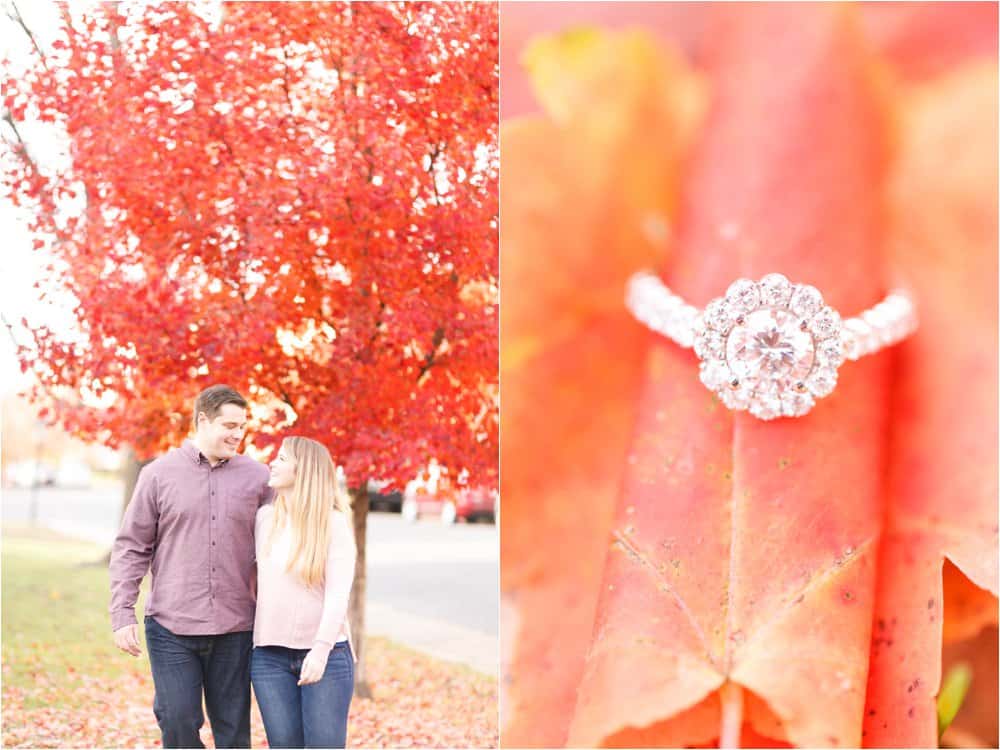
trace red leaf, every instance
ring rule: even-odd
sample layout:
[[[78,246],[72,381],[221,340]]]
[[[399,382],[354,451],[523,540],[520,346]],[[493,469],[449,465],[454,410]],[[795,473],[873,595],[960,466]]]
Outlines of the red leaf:
[[[898,273],[911,281],[921,301],[921,328],[900,350],[890,459],[888,528],[880,561],[876,634],[872,647],[865,729],[865,746],[936,746],[935,698],[941,681],[942,630],[950,639],[974,635],[983,624],[996,621],[998,581],[997,532],[997,207],[997,74],[994,62],[960,67],[948,75],[903,93],[899,157],[890,192],[893,220],[890,245]],[[942,585],[942,566],[948,558],[947,574]]]
[[[804,419],[767,423],[722,409],[697,380],[695,357],[650,335],[652,347],[589,655],[570,736],[570,744],[633,744],[630,727],[644,727],[642,741],[675,744],[712,742],[735,711],[733,732],[740,732],[740,711],[756,733],[804,747],[859,744],[873,597],[875,552],[882,511],[878,474],[884,433],[887,365],[884,356],[846,367],[837,390]],[[727,9],[709,35],[714,107],[691,166],[676,250],[667,271],[669,285],[698,306],[721,293],[738,274],[758,278],[771,270],[819,287],[833,307],[853,315],[877,301],[885,289],[872,269],[879,267],[877,197],[884,160],[880,108],[848,10],[823,6]],[[721,711],[688,711],[726,685]],[[760,116],[761,90],[780,118]]]
[[[565,116],[564,122],[524,121],[507,124],[502,135],[505,183],[519,187],[502,192],[504,251],[501,259],[505,287],[514,290],[501,306],[504,456],[501,542],[504,644],[513,650],[506,657],[503,744],[554,746],[565,742],[593,619],[608,532],[624,466],[622,459],[636,411],[636,397],[647,338],[622,309],[624,282],[635,268],[655,263],[663,242],[649,239],[643,229],[662,226],[674,211],[680,154],[701,103],[701,89],[675,58],[665,59],[642,37],[577,33],[553,42],[555,50],[538,49],[536,61],[552,79],[547,94],[571,93],[553,103]],[[559,76],[584,79],[589,85],[563,86]],[[660,134],[655,140],[644,137],[647,128]]]

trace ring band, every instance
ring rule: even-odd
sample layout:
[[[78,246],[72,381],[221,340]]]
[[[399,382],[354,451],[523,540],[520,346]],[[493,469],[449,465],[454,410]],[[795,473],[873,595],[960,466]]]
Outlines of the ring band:
[[[731,283],[724,296],[711,300],[703,311],[691,305],[666,287],[658,276],[648,270],[634,274],[627,285],[626,304],[637,320],[683,347],[693,348],[701,361],[700,380],[731,410],[746,410],[760,419],[801,416],[811,411],[816,399],[829,395],[836,386],[838,369],[845,360],[855,360],[901,341],[917,329],[917,317],[914,302],[904,290],[894,290],[884,300],[855,317],[844,320],[837,311],[826,305],[820,292],[813,286],[793,283],[779,273],[768,274],[758,281],[742,278]]]

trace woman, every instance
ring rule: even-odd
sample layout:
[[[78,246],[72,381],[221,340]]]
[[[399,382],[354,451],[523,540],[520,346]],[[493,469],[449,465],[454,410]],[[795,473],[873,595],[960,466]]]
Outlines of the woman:
[[[354,571],[356,554],[349,501],[337,480],[336,469],[325,446],[304,437],[286,437],[271,467],[269,485],[275,489],[276,500],[258,510],[256,521],[256,550],[258,573],[258,590],[251,665],[251,677],[270,748],[345,747],[347,717],[354,686],[354,659],[346,615]]]

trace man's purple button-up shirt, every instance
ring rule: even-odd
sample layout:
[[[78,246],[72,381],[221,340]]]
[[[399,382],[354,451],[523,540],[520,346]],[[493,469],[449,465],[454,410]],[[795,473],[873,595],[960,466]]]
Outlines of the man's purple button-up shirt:
[[[265,465],[241,454],[212,467],[192,441],[186,439],[181,447],[172,450],[143,468],[113,547],[110,564],[111,594],[110,610],[113,630],[136,623],[135,608],[140,585],[147,571],[152,570],[151,590],[145,605],[145,614],[156,618],[162,626],[179,635],[209,635],[253,630],[256,598],[254,527],[257,508],[271,500],[274,492],[267,485],[269,470]]]

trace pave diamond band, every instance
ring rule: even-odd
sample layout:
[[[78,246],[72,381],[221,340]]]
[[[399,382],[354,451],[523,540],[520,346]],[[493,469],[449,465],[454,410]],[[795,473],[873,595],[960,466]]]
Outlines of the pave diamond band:
[[[826,305],[820,292],[812,286],[792,283],[781,274],[772,273],[757,281],[737,278],[723,296],[710,301],[703,311],[689,304],[665,286],[657,275],[641,270],[629,280],[625,304],[639,321],[685,348],[693,348],[701,361],[700,379],[731,410],[746,410],[760,419],[801,416],[811,411],[816,399],[828,396],[836,386],[838,369],[845,360],[854,360],[900,341],[916,329],[917,319],[913,300],[903,291],[893,291],[881,302],[857,316],[843,320],[837,311]]]

